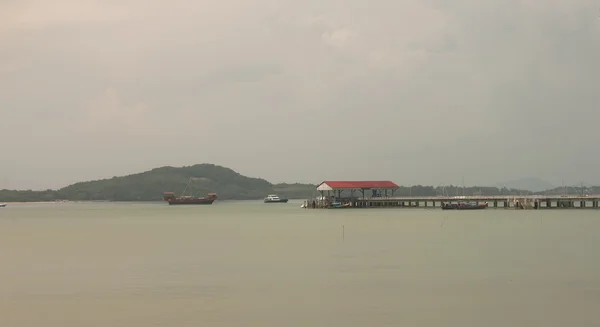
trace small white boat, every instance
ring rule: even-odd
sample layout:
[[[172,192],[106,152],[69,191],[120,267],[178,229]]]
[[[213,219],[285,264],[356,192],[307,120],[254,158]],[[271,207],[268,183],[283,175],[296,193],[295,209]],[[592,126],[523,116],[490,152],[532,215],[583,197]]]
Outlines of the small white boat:
[[[0,203],[0,207],[5,207],[8,205],[5,203]]]
[[[270,194],[272,195],[268,195],[264,200],[264,203],[287,203],[288,201],[288,199],[284,198],[280,198],[280,197],[274,194]]]

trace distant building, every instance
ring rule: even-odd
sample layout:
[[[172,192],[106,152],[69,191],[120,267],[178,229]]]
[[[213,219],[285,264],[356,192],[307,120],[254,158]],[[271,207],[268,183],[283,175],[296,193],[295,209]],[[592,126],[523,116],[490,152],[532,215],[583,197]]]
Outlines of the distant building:
[[[354,193],[358,191],[361,192],[362,197],[383,197],[391,195],[400,187],[393,182],[389,181],[324,181],[318,185],[316,189],[324,196],[325,196],[326,191],[328,196],[333,195],[337,195],[338,198],[341,197],[341,193],[345,191],[349,192],[351,197],[354,197]],[[365,191],[372,191],[369,193],[365,194]]]

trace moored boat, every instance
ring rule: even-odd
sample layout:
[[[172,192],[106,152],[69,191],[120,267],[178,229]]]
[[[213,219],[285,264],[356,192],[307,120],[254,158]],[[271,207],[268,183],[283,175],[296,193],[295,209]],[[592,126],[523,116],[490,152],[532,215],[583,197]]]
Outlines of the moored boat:
[[[273,194],[269,195],[266,195],[268,196],[264,198],[264,203],[287,203],[289,199],[285,198],[281,198],[277,195]]]
[[[443,211],[444,210],[471,210],[484,209],[488,207],[488,202],[482,203],[481,204],[470,202],[460,202],[456,203],[442,203],[441,207]]]
[[[351,208],[350,203],[347,203],[343,204],[340,202],[332,202],[329,206],[330,209],[336,209]]]
[[[177,197],[174,192],[163,192],[163,200],[167,201],[171,205],[209,205],[213,203],[217,198],[217,193],[209,193],[207,197],[184,196],[185,191],[190,185],[190,183],[195,179],[191,178],[181,196]]]
[[[170,204],[168,205],[209,205],[213,203],[217,199],[217,195],[214,193],[209,193],[207,197],[203,197],[185,196],[176,197],[173,192],[165,192],[162,198]]]
[[[8,205],[5,203],[0,203],[0,207],[5,207]]]

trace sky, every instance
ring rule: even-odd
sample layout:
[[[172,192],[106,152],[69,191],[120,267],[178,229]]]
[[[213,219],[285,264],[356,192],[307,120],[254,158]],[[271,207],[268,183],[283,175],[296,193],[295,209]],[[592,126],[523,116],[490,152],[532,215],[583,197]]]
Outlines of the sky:
[[[446,185],[487,185],[527,177],[538,177],[555,184],[578,183],[600,184],[600,131],[596,130],[600,117],[600,4],[595,0],[403,0],[310,0],[300,1],[276,0],[178,0],[164,1],[142,0],[3,0],[0,5],[0,189],[35,189],[58,188],[75,182],[132,174],[157,167],[213,163],[274,182],[320,182],[324,180],[392,180],[399,184]]]

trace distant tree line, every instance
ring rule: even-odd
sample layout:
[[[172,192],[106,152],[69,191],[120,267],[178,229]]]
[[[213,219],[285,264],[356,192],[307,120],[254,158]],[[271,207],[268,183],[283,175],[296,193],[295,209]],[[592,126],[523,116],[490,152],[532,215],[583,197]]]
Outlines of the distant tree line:
[[[171,191],[181,196],[185,190],[185,195],[203,196],[209,193],[217,193],[220,200],[246,200],[261,199],[270,194],[278,194],[283,197],[294,199],[304,199],[313,197],[319,194],[316,190],[316,185],[295,183],[272,184],[263,179],[246,177],[228,168],[210,164],[201,164],[176,168],[172,167],[162,167],[141,173],[107,179],[76,183],[57,190],[34,191],[0,190],[0,202],[39,202],[63,200],[80,201],[161,201],[163,192]],[[480,195],[486,196],[501,195],[520,195],[543,194],[553,195],[566,194],[600,194],[600,187],[560,187],[542,192],[536,193],[524,190],[479,186],[464,187],[451,185],[447,186],[430,186],[416,185],[414,186],[401,186],[393,195],[398,196],[465,196]]]
[[[400,196],[466,196],[481,195],[485,196],[504,195],[528,195],[533,194],[533,192],[524,190],[503,188],[480,186],[476,186],[466,187],[450,185],[448,186],[436,186],[438,187],[430,186],[416,185],[414,186],[402,186],[393,194]]]

